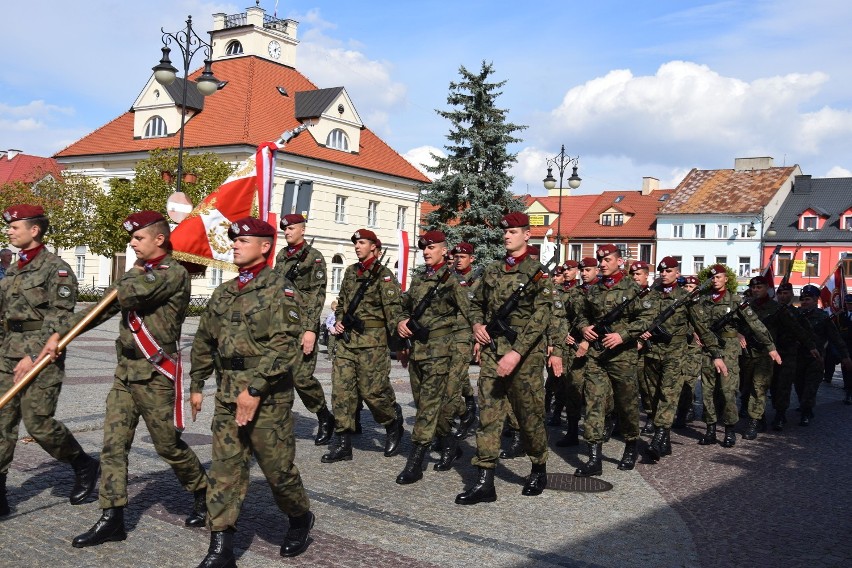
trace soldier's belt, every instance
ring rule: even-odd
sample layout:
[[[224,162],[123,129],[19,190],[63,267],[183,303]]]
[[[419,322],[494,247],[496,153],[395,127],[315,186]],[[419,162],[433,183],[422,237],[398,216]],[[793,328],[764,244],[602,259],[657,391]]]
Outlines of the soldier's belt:
[[[522,318],[518,318],[510,317],[507,322],[510,326],[515,327],[522,328],[526,326],[528,319]]]
[[[719,333],[719,336],[723,338],[734,338],[738,337],[738,333],[735,331],[727,331]]]
[[[32,320],[28,321],[16,320],[8,320],[7,322],[8,330],[12,332],[20,332],[41,330],[43,326],[43,320]]]
[[[223,370],[248,370],[257,367],[263,357],[259,356],[250,356],[246,357],[236,356],[238,357],[224,358],[221,360]]]
[[[440,328],[438,329],[433,329],[429,331],[429,340],[443,337],[451,334],[455,332],[455,328],[451,326],[451,327]]]
[[[381,320],[363,320],[365,330],[366,329],[370,329],[385,328],[385,322]]]
[[[127,359],[133,360],[148,359],[145,355],[140,352],[138,348],[135,346],[133,347],[122,347],[121,354]],[[177,347],[176,343],[162,345],[163,353],[170,354],[177,352]]]

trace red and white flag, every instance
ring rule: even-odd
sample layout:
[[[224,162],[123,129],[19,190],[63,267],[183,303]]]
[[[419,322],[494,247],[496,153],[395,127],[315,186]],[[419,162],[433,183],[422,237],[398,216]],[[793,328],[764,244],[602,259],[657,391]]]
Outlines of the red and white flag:
[[[833,275],[831,275],[823,285],[821,289],[821,295],[820,299],[823,307],[830,316],[839,313],[845,310],[845,303],[846,289],[843,266],[839,265],[836,269]]]
[[[409,250],[409,243],[407,231],[399,230],[398,233],[399,256],[398,261],[398,279],[403,292],[407,290]]]

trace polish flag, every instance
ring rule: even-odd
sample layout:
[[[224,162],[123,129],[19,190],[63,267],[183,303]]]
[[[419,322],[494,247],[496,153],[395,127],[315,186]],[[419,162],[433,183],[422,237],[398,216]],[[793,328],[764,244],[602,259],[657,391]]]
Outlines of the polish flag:
[[[408,232],[400,229],[398,232],[399,255],[398,262],[398,278],[402,292],[407,290],[409,250],[409,245]]]
[[[842,265],[839,265],[835,271],[822,286],[820,299],[823,307],[828,314],[833,315],[844,311],[846,291],[845,280]]]

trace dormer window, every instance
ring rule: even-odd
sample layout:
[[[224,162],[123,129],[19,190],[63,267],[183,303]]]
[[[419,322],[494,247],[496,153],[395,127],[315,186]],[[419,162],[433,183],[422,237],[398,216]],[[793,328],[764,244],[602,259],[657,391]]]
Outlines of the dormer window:
[[[144,138],[166,137],[168,133],[165,121],[161,116],[155,116],[147,121],[144,131]]]
[[[816,230],[818,226],[818,218],[815,216],[803,215],[801,219],[801,229],[811,231]]]
[[[602,213],[600,220],[600,224],[603,226],[611,226],[612,224],[612,215],[608,213],[604,213],[603,215]]]
[[[329,134],[327,138],[326,145],[327,147],[343,151],[349,151],[349,141],[345,132],[340,129],[334,129]]]
[[[848,214],[843,217],[842,230],[852,231],[852,214]]]
[[[229,43],[226,48],[226,55],[228,56],[239,55],[243,54],[243,47],[239,41],[234,40]]]
[[[613,222],[614,226],[622,226],[624,223],[624,215],[620,213],[617,213],[613,215]]]

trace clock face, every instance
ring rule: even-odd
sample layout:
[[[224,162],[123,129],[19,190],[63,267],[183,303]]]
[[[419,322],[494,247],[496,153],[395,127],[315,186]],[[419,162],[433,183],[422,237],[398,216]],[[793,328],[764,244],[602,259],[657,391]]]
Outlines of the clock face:
[[[268,45],[268,52],[271,57],[275,59],[279,58],[281,54],[281,47],[278,41],[272,40]]]

